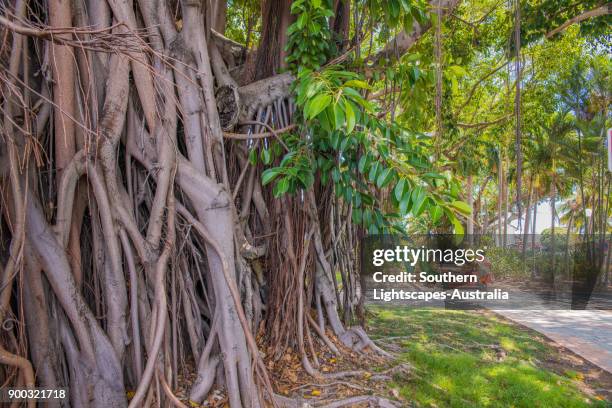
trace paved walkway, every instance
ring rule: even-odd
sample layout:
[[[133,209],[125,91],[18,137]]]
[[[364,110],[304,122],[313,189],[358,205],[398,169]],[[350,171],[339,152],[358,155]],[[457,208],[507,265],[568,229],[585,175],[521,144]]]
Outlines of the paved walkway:
[[[537,331],[596,365],[612,373],[612,312],[603,310],[493,310],[497,313],[518,323]]]

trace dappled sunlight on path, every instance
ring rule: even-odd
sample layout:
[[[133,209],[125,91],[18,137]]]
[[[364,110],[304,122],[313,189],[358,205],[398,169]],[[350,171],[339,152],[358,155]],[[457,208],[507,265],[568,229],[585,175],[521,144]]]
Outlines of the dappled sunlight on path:
[[[495,312],[518,323],[528,327],[541,333],[562,346],[567,348],[586,359],[609,372],[612,372],[612,312],[599,310],[495,310]]]

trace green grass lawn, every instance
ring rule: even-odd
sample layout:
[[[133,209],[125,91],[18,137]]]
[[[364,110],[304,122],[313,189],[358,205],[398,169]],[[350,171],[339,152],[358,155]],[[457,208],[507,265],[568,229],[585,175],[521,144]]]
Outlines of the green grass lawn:
[[[582,407],[608,407],[608,403],[588,396],[579,390],[574,371],[568,371],[564,377],[546,369],[539,363],[557,351],[533,334],[511,325],[492,315],[467,311],[431,310],[414,310],[398,308],[375,307],[370,309],[373,316],[369,321],[369,332],[381,345],[398,353],[402,361],[410,363],[414,368],[411,376],[407,378],[395,378],[392,387],[399,391],[401,397],[419,407],[542,407],[559,408]]]

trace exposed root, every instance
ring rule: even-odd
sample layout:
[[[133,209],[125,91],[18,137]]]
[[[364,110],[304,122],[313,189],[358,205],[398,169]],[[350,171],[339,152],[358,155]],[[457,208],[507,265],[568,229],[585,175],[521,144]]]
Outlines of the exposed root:
[[[316,387],[320,388],[331,387],[338,385],[341,385],[359,390],[363,392],[372,392],[373,390],[359,385],[344,381],[336,381],[328,383],[309,383],[301,385],[290,390],[291,392],[301,389],[309,387]]]
[[[326,408],[354,407],[359,404],[368,403],[380,408],[396,408],[401,406],[400,404],[385,398],[374,396],[365,395],[363,396],[358,396],[344,399],[336,401],[329,403],[318,404],[314,405],[315,407]]]
[[[362,327],[356,326],[347,330],[341,337],[342,342],[352,349],[359,352],[363,351],[368,348],[372,351],[379,355],[390,359],[394,359],[394,356],[377,346],[369,337],[365,332]]]

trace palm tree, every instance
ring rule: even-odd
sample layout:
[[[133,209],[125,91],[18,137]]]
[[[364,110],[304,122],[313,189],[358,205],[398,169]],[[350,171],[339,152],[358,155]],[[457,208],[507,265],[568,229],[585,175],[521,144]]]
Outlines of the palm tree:
[[[567,112],[553,112],[531,130],[527,143],[525,172],[529,174],[530,186],[535,192],[535,197],[549,197],[551,210],[552,269],[555,270],[555,239],[556,201],[559,196],[567,195],[571,190],[571,180],[568,176],[566,169],[569,162],[576,160],[570,154],[573,146],[571,134],[573,130],[573,119]],[[536,207],[539,200],[535,199]]]
[[[566,225],[565,249],[564,256],[564,265],[566,266],[565,271],[566,277],[569,273],[569,259],[570,237],[573,228],[575,224],[574,221],[579,210],[581,206],[578,202],[574,196],[567,199],[560,205],[559,209],[560,217],[559,215],[560,222]]]

